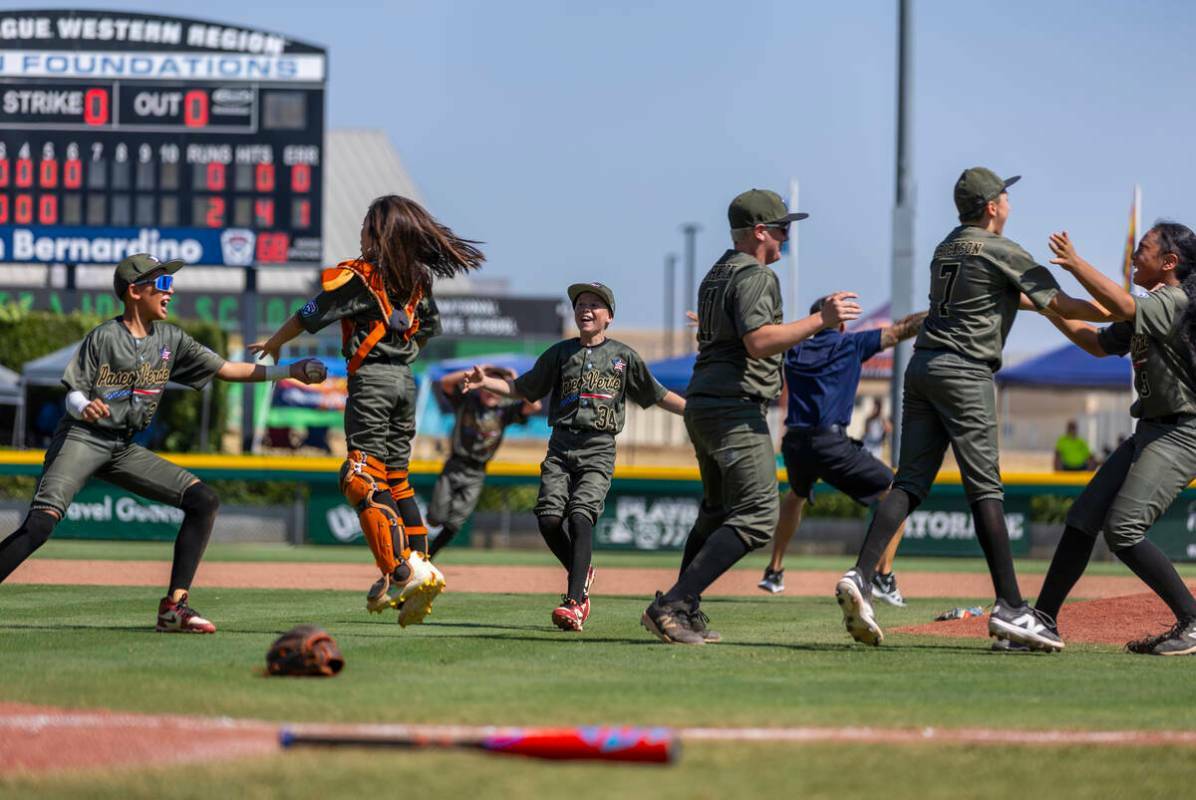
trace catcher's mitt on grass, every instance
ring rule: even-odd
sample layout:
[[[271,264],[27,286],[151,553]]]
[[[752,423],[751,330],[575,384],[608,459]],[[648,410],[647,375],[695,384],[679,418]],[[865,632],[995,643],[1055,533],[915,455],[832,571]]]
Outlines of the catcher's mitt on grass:
[[[319,676],[335,676],[344,666],[344,658],[332,637],[320,627],[313,625],[299,625],[285,633],[272,644],[266,655],[268,675]]]

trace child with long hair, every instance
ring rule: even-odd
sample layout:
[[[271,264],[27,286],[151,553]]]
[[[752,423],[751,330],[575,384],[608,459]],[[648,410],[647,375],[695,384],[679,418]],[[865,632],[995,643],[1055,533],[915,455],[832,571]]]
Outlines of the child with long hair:
[[[1139,420],[1132,436],[1117,446],[1070,508],[1064,530],[1033,611],[1063,646],[1055,622],[1064,601],[1086,568],[1098,535],[1103,535],[1111,551],[1161,598],[1175,616],[1175,624],[1163,633],[1129,642],[1126,647],[1131,653],[1169,656],[1196,654],[1196,599],[1163,551],[1146,537],[1149,530],[1196,474],[1196,311],[1196,232],[1175,222],[1158,222],[1142,237],[1133,255],[1133,283],[1149,291],[1145,296],[1134,296],[1080,257],[1066,232],[1051,235],[1050,246],[1056,257],[1051,262],[1068,270],[1117,321],[1100,329],[1060,316],[1050,316],[1051,321],[1077,345],[1094,356],[1129,355],[1133,364],[1136,395],[1130,414]]]
[[[347,459],[340,472],[340,488],[359,515],[362,530],[382,576],[367,593],[367,609],[374,614],[397,607],[400,626],[421,622],[446,584],[443,576],[427,558],[427,531],[408,480],[408,467],[415,428],[416,387],[410,366],[427,338],[440,332],[432,292],[434,278],[449,278],[479,268],[485,258],[474,242],[459,237],[412,200],[390,194],[373,201],[361,226],[361,255],[322,272],[322,290],[265,342],[251,345],[250,351],[276,359],[283,345],[303,332],[313,333],[338,320],[341,324],[343,354],[348,362],[348,397],[345,414]]]

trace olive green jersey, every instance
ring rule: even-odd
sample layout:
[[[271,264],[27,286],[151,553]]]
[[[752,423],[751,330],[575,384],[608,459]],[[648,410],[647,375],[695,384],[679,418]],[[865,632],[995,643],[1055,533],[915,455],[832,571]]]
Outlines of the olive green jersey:
[[[152,323],[146,337],[135,338],[119,317],[102,323],[86,335],[64,373],[62,381],[68,390],[81,392],[90,400],[100,398],[109,406],[110,416],[85,424],[103,430],[119,432],[141,431],[149,426],[168,381],[198,389],[207,384],[225,363],[225,359],[197,342],[189,335],[174,325],[159,321]]]
[[[989,364],[994,371],[1000,369],[1003,348],[1019,307],[1019,295],[1024,292],[1038,308],[1045,308],[1059,291],[1059,285],[1048,269],[1040,265],[1021,247],[1009,239],[974,226],[962,225],[953,230],[936,248],[932,259],[929,314],[914,345],[919,349],[952,351],[967,358]]]
[[[382,320],[382,312],[361,277],[356,276],[331,291],[325,290],[309,301],[298,311],[298,321],[308,333],[315,333],[335,321],[346,320],[352,324],[352,332],[346,340],[342,351],[345,358],[351,358],[369,334],[373,322]],[[409,364],[415,360],[424,341],[440,333],[439,314],[434,300],[429,294],[417,303],[415,316],[420,328],[415,336],[406,336],[406,329],[388,329],[366,357],[363,363],[382,362],[396,364]],[[396,308],[402,308],[403,303],[396,303]]]
[[[1193,367],[1191,354],[1183,339],[1179,323],[1189,302],[1185,292],[1179,287],[1170,286],[1157,289],[1146,296],[1135,298],[1136,309],[1133,321],[1118,322],[1099,330],[1099,341],[1107,354],[1130,355],[1134,370],[1134,381],[1137,397],[1131,409],[1132,416],[1143,419],[1151,419],[1178,414],[1196,414],[1196,371]]]
[[[774,271],[758,262],[753,256],[729,249],[707,273],[699,288],[698,327],[698,353],[686,396],[774,399],[779,395],[782,383],[781,374],[782,353],[764,358],[750,358],[742,339],[745,335],[765,325],[782,323],[782,303],[779,279]]]
[[[593,347],[582,346],[579,337],[557,343],[542,354],[531,369],[513,382],[519,395],[533,402],[552,394],[549,409],[549,424],[577,430],[591,430],[616,434],[622,430],[625,417],[625,402],[628,397],[645,409],[661,401],[668,392],[651,374],[640,356],[629,346],[610,338]]]
[[[524,422],[527,418],[522,414],[523,400],[503,398],[494,406],[486,405],[477,392],[466,393],[452,392],[446,394],[446,398],[454,410],[455,422],[452,433],[451,453],[455,457],[483,464],[491,460],[501,443],[507,426]]]

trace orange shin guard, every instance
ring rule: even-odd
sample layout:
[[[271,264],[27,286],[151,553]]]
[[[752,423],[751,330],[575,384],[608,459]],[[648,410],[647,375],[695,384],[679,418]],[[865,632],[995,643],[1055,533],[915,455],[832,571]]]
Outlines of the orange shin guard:
[[[345,497],[358,513],[363,534],[379,568],[384,575],[390,575],[399,564],[399,559],[406,549],[406,543],[399,515],[386,480],[386,470],[382,461],[357,450],[349,452],[340,474],[340,488]]]

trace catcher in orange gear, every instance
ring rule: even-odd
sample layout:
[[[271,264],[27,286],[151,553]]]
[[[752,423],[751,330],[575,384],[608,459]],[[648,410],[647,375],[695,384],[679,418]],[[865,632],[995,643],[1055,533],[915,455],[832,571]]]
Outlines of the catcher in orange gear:
[[[286,322],[268,341],[250,346],[250,352],[277,357],[282,346],[305,330],[311,334],[339,320],[349,377],[345,422],[348,456],[340,472],[340,489],[357,512],[364,535],[382,575],[367,593],[367,609],[374,613],[398,607],[400,626],[421,622],[445,584],[444,577],[427,558],[427,531],[408,480],[408,466],[415,427],[416,386],[410,367],[425,340],[440,330],[431,290],[434,277],[447,278],[479,268],[485,258],[472,241],[461,239],[411,199],[390,195],[373,201],[361,226],[361,255],[322,272],[322,291]]]

